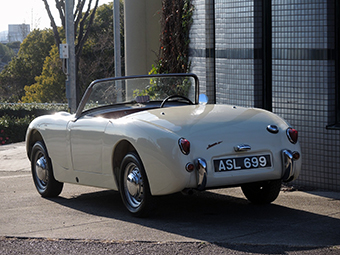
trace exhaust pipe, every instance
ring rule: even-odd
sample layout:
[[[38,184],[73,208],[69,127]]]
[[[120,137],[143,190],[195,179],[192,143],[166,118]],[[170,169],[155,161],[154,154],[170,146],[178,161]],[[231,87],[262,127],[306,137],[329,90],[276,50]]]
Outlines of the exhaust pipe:
[[[188,188],[183,190],[180,192],[184,195],[193,195],[194,194],[194,190],[190,188]]]

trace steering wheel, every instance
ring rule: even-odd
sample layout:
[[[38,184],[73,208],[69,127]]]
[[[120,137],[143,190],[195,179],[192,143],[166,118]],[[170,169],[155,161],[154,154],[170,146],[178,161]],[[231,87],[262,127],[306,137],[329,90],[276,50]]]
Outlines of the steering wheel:
[[[193,102],[188,98],[184,96],[175,94],[176,95],[171,95],[165,98],[162,102],[160,106],[160,108],[163,108],[166,102],[173,98],[179,98],[183,99],[189,103],[189,104],[193,105]]]

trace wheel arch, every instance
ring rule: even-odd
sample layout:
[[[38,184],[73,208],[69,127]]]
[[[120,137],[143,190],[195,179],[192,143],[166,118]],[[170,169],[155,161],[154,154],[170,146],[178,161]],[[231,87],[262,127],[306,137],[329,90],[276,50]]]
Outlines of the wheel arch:
[[[133,145],[128,141],[126,140],[121,140],[115,147],[112,156],[112,164],[113,172],[118,189],[120,189],[119,185],[120,171],[121,164],[124,158],[129,152],[133,152],[137,154],[139,156],[137,151]]]
[[[34,129],[32,130],[31,130],[27,137],[26,142],[26,147],[27,145],[26,151],[27,149],[27,155],[30,160],[31,158],[32,148],[36,142],[40,141],[45,145],[43,138],[41,134],[38,130]]]

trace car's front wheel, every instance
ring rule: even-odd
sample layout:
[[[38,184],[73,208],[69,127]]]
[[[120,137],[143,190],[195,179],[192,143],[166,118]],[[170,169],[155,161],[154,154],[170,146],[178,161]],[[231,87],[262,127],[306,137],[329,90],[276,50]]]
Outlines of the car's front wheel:
[[[32,175],[36,189],[42,197],[54,197],[58,196],[61,192],[63,187],[63,183],[59,182],[54,178],[51,161],[48,155],[47,150],[43,142],[39,141],[34,144],[32,149],[31,158],[31,167]]]
[[[145,217],[149,215],[152,209],[153,205],[153,200],[151,195],[148,181],[144,167],[138,155],[134,153],[128,153],[124,158],[121,165],[120,186],[120,191],[123,202],[125,206],[129,211],[133,215],[137,217]]]
[[[278,196],[281,189],[281,180],[270,180],[272,181],[268,181],[252,183],[242,185],[241,188],[244,194],[249,201],[255,204],[268,204],[274,201]]]

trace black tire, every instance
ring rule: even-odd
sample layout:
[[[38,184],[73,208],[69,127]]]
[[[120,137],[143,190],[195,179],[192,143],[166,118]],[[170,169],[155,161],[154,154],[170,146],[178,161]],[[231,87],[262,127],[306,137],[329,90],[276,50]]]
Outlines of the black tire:
[[[153,206],[153,198],[152,198],[148,181],[145,170],[139,156],[134,153],[128,153],[124,158],[121,165],[120,180],[120,192],[123,202],[125,206],[132,215],[136,217],[145,217],[149,216],[152,210]]]
[[[42,197],[57,197],[61,192],[63,188],[63,183],[59,182],[54,178],[52,166],[51,161],[48,155],[47,150],[43,142],[39,141],[34,144],[32,149],[31,158],[31,167],[32,175],[36,189]]]
[[[241,188],[244,194],[249,201],[255,204],[268,204],[274,201],[278,196],[280,192],[281,188],[281,180],[274,180],[270,181],[260,182],[246,184],[242,185]]]

